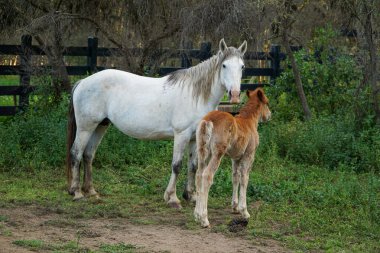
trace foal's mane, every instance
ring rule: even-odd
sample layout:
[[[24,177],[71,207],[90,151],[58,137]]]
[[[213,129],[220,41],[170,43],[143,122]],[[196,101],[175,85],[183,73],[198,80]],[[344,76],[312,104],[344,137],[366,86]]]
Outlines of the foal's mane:
[[[260,105],[265,104],[265,102],[261,101],[259,97],[258,98],[258,93],[261,92],[263,96],[267,99],[265,96],[263,89],[259,88],[252,92],[246,103],[240,110],[238,115],[236,115],[236,117],[245,118],[253,117],[256,118],[258,117]]]
[[[184,87],[192,88],[192,92],[193,98],[197,101],[201,97],[206,104],[211,94],[211,90],[216,76],[219,72],[222,64],[226,59],[234,56],[243,57],[240,51],[233,47],[227,47],[223,52],[219,51],[218,53],[207,60],[187,69],[178,70],[168,75],[168,85],[180,85]]]

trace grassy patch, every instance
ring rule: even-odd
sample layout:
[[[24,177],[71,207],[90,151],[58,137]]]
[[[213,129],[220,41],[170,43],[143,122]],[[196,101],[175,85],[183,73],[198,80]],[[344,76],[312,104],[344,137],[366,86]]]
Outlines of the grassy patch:
[[[306,251],[318,249],[335,252],[350,249],[375,251],[379,249],[379,205],[380,179],[378,175],[369,173],[358,175],[354,172],[340,171],[332,171],[315,167],[302,166],[273,160],[267,162],[257,159],[255,168],[251,173],[248,195],[249,210],[252,216],[244,234],[250,237],[265,237],[280,240],[293,249]],[[150,190],[136,177],[132,179],[126,171],[107,168],[95,171],[95,184],[102,196],[101,200],[88,200],[73,202],[65,190],[64,176],[62,171],[52,170],[38,171],[31,174],[23,173],[4,173],[0,175],[0,191],[6,193],[0,198],[7,206],[37,204],[41,212],[55,212],[63,215],[64,219],[50,221],[45,225],[70,226],[79,219],[102,217],[108,218],[123,217],[137,224],[170,224],[189,229],[199,229],[199,225],[192,220],[193,205],[184,203],[181,211],[169,209],[164,202],[162,197],[169,175],[165,168],[160,169],[161,173],[156,174],[164,183],[155,191]],[[225,160],[217,174],[209,197],[209,219],[213,226],[213,231],[228,233],[228,222],[235,217],[229,211],[230,189],[218,193],[220,186],[230,184],[229,160]],[[183,176],[178,186],[184,185]],[[31,242],[38,246],[39,242]]]
[[[36,251],[39,250],[51,250],[51,247],[43,242],[44,241],[38,240],[15,240],[17,241],[13,241],[13,244],[27,249]]]
[[[87,248],[80,246],[79,241],[77,242],[72,241],[62,244],[55,244],[47,243],[41,240],[37,240],[31,239],[29,240],[25,239],[23,240],[17,240],[13,241],[13,244],[27,249],[33,251],[47,251],[57,253],[116,253],[132,253],[137,252],[136,246],[129,244],[120,243],[116,244],[101,244],[97,250],[91,250]]]
[[[136,252],[136,246],[129,244],[120,243],[118,244],[104,244],[100,246],[99,253],[131,253]]]

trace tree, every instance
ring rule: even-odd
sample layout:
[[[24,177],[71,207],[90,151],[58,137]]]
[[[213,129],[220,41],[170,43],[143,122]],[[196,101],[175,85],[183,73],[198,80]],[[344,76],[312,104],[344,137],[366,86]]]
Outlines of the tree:
[[[293,26],[296,21],[296,17],[297,13],[302,9],[305,3],[298,5],[293,2],[293,0],[280,0],[278,4],[277,13],[277,20],[272,24],[273,32],[275,35],[279,36],[285,48],[286,53],[291,63],[292,69],[294,76],[298,97],[299,97],[304,114],[305,119],[309,120],[312,116],[303,87],[300,72],[298,67],[292,50],[290,44],[292,36],[292,32]]]

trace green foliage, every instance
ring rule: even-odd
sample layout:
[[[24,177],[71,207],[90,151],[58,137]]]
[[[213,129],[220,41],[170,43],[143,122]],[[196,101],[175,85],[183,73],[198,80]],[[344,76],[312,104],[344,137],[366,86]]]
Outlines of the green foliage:
[[[279,121],[275,120],[266,127],[262,129],[261,134],[263,141],[261,144],[266,149],[275,149],[280,157],[292,160],[299,163],[331,168],[339,168],[340,164],[356,171],[380,171],[380,129],[374,127],[359,131],[357,130],[354,120],[347,116],[340,116],[334,115],[315,118],[307,122],[303,122],[297,119],[287,122]]]
[[[0,148],[3,152],[0,152],[0,165],[1,169],[15,170],[36,169],[43,167],[52,168],[62,165],[62,157],[64,157],[65,148],[65,141],[66,119],[65,113],[66,109],[66,103],[62,103],[48,110],[39,111],[32,107],[28,113],[15,116],[8,121],[0,125]]]
[[[307,53],[304,49],[295,53],[296,60],[300,70],[302,82],[307,100],[314,116],[348,113],[360,100],[353,99],[354,93],[361,79],[361,74],[360,69],[353,57],[349,55],[339,48],[331,48],[332,41],[336,38],[336,33],[329,28],[317,30],[315,39],[310,46],[311,50]],[[302,111],[294,82],[293,71],[288,67],[286,67],[284,72],[276,80],[276,86],[271,92],[272,98],[272,106],[275,111],[279,112],[279,117],[286,120],[290,120],[296,118],[302,119]],[[289,64],[284,65],[289,66]]]

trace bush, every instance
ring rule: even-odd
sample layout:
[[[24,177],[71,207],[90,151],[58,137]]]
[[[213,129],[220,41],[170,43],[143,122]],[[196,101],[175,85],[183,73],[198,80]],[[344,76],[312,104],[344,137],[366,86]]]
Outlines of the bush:
[[[380,130],[375,127],[358,131],[352,118],[344,116],[337,116],[324,116],[316,117],[307,122],[303,122],[297,119],[287,122],[275,120],[266,126],[262,126],[261,133],[261,146],[261,152],[276,149],[280,157],[289,159],[299,163],[331,168],[332,169],[344,165],[348,166],[357,171],[380,171]]]
[[[358,65],[353,57],[339,47],[339,50],[330,46],[337,35],[331,28],[317,30],[315,39],[312,42],[308,51],[304,49],[295,53],[296,60],[300,71],[304,90],[309,106],[312,111],[314,116],[338,114],[346,113],[353,110],[354,106],[360,103],[360,99],[353,99],[355,90],[361,80],[362,74]],[[288,62],[285,62],[285,69],[276,81],[276,85],[269,92],[272,99],[272,109],[278,112],[278,116],[285,120],[291,120],[295,118],[302,119],[303,114],[302,110],[295,86],[293,73]]]

